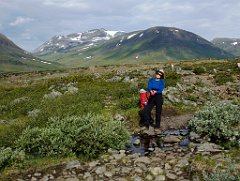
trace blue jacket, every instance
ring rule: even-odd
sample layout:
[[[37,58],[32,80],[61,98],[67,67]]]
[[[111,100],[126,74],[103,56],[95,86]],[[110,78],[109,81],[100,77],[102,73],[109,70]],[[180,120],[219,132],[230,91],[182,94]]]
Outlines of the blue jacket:
[[[158,81],[157,82],[156,78],[150,78],[148,82],[148,91],[154,90],[155,91],[157,92],[155,93],[162,93],[162,92],[164,88],[164,81],[165,80],[161,79]]]

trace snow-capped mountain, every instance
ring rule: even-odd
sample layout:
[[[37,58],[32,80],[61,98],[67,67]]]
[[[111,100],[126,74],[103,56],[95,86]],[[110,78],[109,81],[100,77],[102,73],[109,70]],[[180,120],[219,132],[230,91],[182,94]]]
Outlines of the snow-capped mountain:
[[[60,35],[52,37],[51,39],[33,51],[34,55],[43,55],[52,53],[57,52],[63,52],[72,48],[84,46],[82,47],[86,49],[104,42],[120,35],[126,34],[122,31],[108,31],[104,29],[94,29],[88,31],[79,33],[75,33],[64,36],[65,35]]]
[[[227,51],[237,56],[240,56],[240,38],[216,38],[212,40],[212,43],[218,47],[225,50],[226,51]]]

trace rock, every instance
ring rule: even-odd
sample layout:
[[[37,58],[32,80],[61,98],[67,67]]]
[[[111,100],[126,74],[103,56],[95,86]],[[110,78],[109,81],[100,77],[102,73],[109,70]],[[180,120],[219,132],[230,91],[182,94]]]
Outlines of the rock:
[[[41,177],[42,174],[40,173],[34,173],[34,176],[37,177]]]
[[[113,175],[114,174],[110,172],[106,172],[103,174],[107,177],[112,177]]]
[[[138,163],[142,163],[149,164],[151,163],[150,159],[147,157],[139,157],[141,158],[137,158],[134,162],[134,164]]]
[[[149,173],[145,178],[145,180],[151,181],[152,179],[153,181],[153,178]]]
[[[140,167],[136,167],[134,170],[135,173],[142,174],[143,172],[143,171]]]
[[[166,175],[167,178],[171,180],[176,180],[177,178],[178,177],[174,174],[168,172]]]
[[[240,68],[240,63],[237,63],[238,68]]]
[[[182,101],[184,105],[191,106],[192,106],[196,107],[197,105],[197,103],[193,101],[188,100],[184,100]]]
[[[38,179],[34,177],[33,178],[32,176],[31,181],[37,181]]]
[[[69,86],[71,87],[67,87],[67,91],[63,94],[74,94],[78,93],[78,88],[73,86]]]
[[[221,147],[213,143],[205,142],[207,143],[200,144],[197,148],[197,152],[221,152],[222,151]]]
[[[165,170],[171,170],[172,167],[171,166],[169,163],[165,163],[165,167],[164,165]]]
[[[79,161],[77,160],[72,161],[68,162],[65,168],[67,170],[68,170],[81,167],[81,165]]]
[[[149,172],[153,175],[155,176],[160,175],[162,175],[164,172],[162,168],[160,167],[156,167],[152,168],[149,168]]]
[[[99,162],[99,160],[95,161],[93,161],[89,163],[89,167],[91,168],[97,166]]]
[[[74,177],[72,178],[67,178],[66,181],[80,181],[78,178]]]
[[[183,86],[179,83],[177,83],[176,86],[180,91],[184,91],[184,90]]]
[[[125,174],[129,174],[131,170],[131,168],[126,167],[122,167],[121,169],[121,173]]]
[[[121,81],[122,79],[123,78],[119,76],[115,76],[110,79],[108,80],[111,81]]]
[[[140,177],[136,175],[134,175],[131,179],[131,180],[136,181],[142,181],[144,180]]]
[[[156,176],[154,181],[165,181],[166,179],[167,178],[163,175],[159,175],[157,176]]]
[[[122,159],[125,155],[126,154],[115,154],[113,155],[114,159],[118,160]]]
[[[190,132],[190,140],[193,141],[199,139],[200,137],[197,133],[193,132]]]
[[[167,97],[168,100],[173,103],[180,103],[181,102],[180,99],[176,98],[174,95],[168,94]]]
[[[140,145],[140,139],[136,139],[133,143],[133,145],[138,146]]]
[[[163,139],[164,144],[165,143],[176,143],[180,142],[180,139],[177,137],[179,136],[169,135],[167,136]]]
[[[125,76],[123,79],[123,82],[131,82],[131,78],[129,76]]]
[[[35,109],[31,111],[30,111],[27,113],[29,117],[36,118],[39,114],[41,111],[40,109]]]
[[[114,115],[113,119],[117,121],[124,121],[125,119],[125,117],[119,114],[115,114],[117,115]]]
[[[26,96],[22,97],[16,99],[12,101],[13,104],[17,104],[23,102],[30,101],[30,98],[28,97],[24,97]]]
[[[104,166],[100,167],[98,167],[95,171],[96,174],[99,175],[104,173],[105,171],[106,173],[106,167]]]
[[[54,99],[58,97],[62,96],[62,93],[54,90],[52,90],[52,92],[48,94],[45,94],[43,98],[46,99]]]
[[[188,159],[184,158],[180,160],[179,160],[177,164],[175,166],[179,168],[181,168],[185,167],[189,165],[189,163]]]
[[[17,122],[14,120],[0,120],[0,124],[7,124]]]
[[[180,146],[186,147],[190,144],[190,140],[186,138],[186,139],[181,140],[179,143]]]

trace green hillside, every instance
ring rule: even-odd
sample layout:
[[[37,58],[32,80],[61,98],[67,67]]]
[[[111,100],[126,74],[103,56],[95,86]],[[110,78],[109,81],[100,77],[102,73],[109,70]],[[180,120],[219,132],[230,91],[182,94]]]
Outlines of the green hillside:
[[[42,58],[51,61],[60,63],[70,67],[96,65],[116,64],[129,63],[138,63],[161,62],[172,60],[183,60],[205,58],[217,58],[215,59],[233,58],[233,55],[217,47],[210,42],[193,33],[183,30],[175,28],[163,27],[156,27],[145,30],[133,32],[112,39],[101,45],[86,49],[76,47],[70,50],[66,53],[56,53],[40,57]]]
[[[5,36],[2,34],[0,34],[0,72],[20,71],[29,71],[40,70],[55,69],[60,66],[55,63],[47,62],[35,57],[29,53],[25,51],[16,45],[10,40]]]

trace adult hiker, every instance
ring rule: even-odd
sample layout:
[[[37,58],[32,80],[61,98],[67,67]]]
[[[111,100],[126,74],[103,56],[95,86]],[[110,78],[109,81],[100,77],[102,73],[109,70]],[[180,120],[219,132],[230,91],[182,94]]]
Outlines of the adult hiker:
[[[154,130],[159,132],[160,130],[161,115],[162,111],[163,99],[162,92],[164,88],[164,71],[162,70],[157,70],[155,73],[155,77],[149,79],[148,84],[148,90],[150,93],[150,97],[146,106],[144,109],[144,118],[145,126],[149,129],[151,116],[151,112],[154,106],[156,106],[156,117],[155,122],[156,120],[154,127],[156,129]]]

